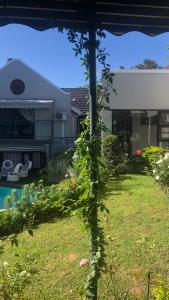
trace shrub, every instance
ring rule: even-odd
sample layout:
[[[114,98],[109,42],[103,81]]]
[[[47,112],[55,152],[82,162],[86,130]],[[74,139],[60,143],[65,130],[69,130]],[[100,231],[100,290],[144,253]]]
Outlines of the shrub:
[[[78,198],[78,190],[76,182],[74,178],[68,178],[70,179],[65,179],[58,184],[54,184],[49,186],[45,186],[41,180],[37,186],[33,184],[24,186],[22,196],[20,200],[17,198],[17,194],[14,192],[7,198],[7,202],[12,205],[13,209],[8,209],[5,211],[0,213],[0,236],[8,235],[12,233],[17,233],[21,231],[26,228],[31,235],[32,233],[32,227],[36,224],[50,219],[56,217],[61,217],[66,215],[76,206],[76,202]]]
[[[5,262],[1,263],[0,268],[0,299],[8,300],[12,300],[16,299],[20,300],[23,299],[23,293],[22,293],[24,288],[29,282],[30,273],[25,270],[26,269],[21,269],[20,260],[19,262],[14,264],[14,266],[9,265],[8,262]]]
[[[154,164],[152,172],[153,176],[157,182],[158,181],[161,184],[167,186],[169,186],[169,156],[167,152],[164,157],[165,158],[162,158],[155,163]]]
[[[107,168],[114,174],[118,174],[121,170],[125,163],[124,149],[122,145],[119,140],[118,136],[114,135],[108,135],[103,138],[102,147],[103,159]]]
[[[164,155],[165,151],[166,150],[162,147],[154,146],[151,146],[144,148],[142,152],[142,156],[147,160],[148,167],[151,169],[153,165],[158,159]]]
[[[41,174],[43,178],[43,180],[47,182],[48,183],[59,183],[64,177],[67,172],[71,158],[70,155],[57,155],[53,157],[52,157],[47,164],[44,169],[41,170]]]
[[[158,287],[153,289],[153,295],[155,300],[169,300],[169,288],[163,285],[165,284],[161,283],[162,284]]]
[[[73,207],[78,196],[77,195],[77,188],[76,183],[74,179],[65,179],[58,184],[54,184],[50,186],[44,186],[42,185],[39,189],[37,198],[32,204],[32,213],[35,217],[35,221],[38,222],[44,221],[52,218],[53,217],[59,216],[64,216],[69,213],[72,208]]]
[[[19,215],[14,214],[11,210],[6,210],[8,211],[1,212],[0,215],[0,237],[4,236],[5,235],[10,235],[8,234],[19,232],[21,227],[21,219]]]

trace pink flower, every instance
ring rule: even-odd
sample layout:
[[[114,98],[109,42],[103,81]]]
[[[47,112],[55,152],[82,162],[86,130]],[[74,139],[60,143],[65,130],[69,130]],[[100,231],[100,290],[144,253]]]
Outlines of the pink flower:
[[[69,176],[69,174],[67,172],[65,175],[65,178],[68,178]]]
[[[82,267],[89,264],[89,260],[85,258],[81,259],[81,260],[79,264],[80,264],[80,267]]]

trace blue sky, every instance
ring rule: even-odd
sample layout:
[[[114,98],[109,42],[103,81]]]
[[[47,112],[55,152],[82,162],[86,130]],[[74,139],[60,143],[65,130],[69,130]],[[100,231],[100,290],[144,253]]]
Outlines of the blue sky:
[[[20,58],[57,85],[61,87],[72,87],[83,86],[85,83],[83,73],[84,69],[81,67],[79,58],[75,58],[71,45],[64,34],[58,33],[56,29],[49,30],[42,32],[36,31],[25,26],[17,25],[10,25],[0,28],[0,67],[6,63],[7,58]],[[149,37],[140,33],[133,32],[120,37],[117,37],[107,33],[107,37],[103,42],[103,46],[106,46],[107,50],[110,55],[108,60],[113,70],[121,66],[128,68],[134,65],[142,62],[144,58],[150,58],[157,61],[161,65],[165,65],[169,64],[169,51],[166,46],[169,45],[169,33],[163,34],[156,37]],[[98,66],[98,75],[100,72],[100,66]]]

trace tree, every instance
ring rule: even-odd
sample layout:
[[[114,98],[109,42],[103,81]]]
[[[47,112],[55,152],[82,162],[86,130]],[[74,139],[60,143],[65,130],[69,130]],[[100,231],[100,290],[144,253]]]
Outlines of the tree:
[[[162,69],[162,66],[158,65],[158,63],[154,60],[149,59],[145,59],[144,58],[143,63],[141,63],[137,65],[136,65],[133,67],[131,68],[138,69]]]

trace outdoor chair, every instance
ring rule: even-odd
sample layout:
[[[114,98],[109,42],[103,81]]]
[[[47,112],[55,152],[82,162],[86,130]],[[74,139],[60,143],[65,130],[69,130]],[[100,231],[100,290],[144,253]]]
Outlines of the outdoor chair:
[[[1,168],[1,174],[0,172],[1,177],[7,177],[7,176],[9,172],[13,172],[14,167],[14,163],[10,160],[4,160]]]
[[[23,171],[23,165],[22,163],[18,163],[15,167],[13,172],[9,172],[7,176],[7,181],[14,182],[15,182],[19,181],[21,172]]]
[[[32,161],[29,160],[27,161],[26,162],[24,165],[23,169],[20,174],[20,177],[23,178],[27,177],[28,176],[28,172],[32,169]]]

